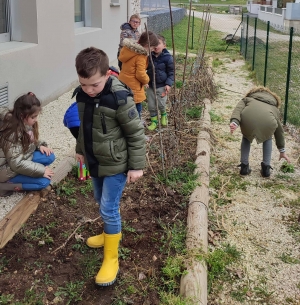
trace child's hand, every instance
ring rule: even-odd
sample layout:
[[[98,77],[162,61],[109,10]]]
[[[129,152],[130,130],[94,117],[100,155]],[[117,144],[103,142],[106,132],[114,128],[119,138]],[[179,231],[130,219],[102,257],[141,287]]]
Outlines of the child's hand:
[[[233,123],[230,123],[230,132],[233,133],[236,129],[238,127],[235,123],[231,122]]]
[[[286,152],[281,152],[279,158],[279,160],[284,159],[289,163],[290,163],[290,161],[288,157],[285,153]]]
[[[85,163],[84,158],[84,156],[80,154],[78,154],[76,153],[75,157],[77,161],[83,163],[84,164]]]
[[[171,88],[169,85],[166,85],[165,88],[166,94],[168,94],[170,92]]]
[[[53,149],[49,148],[45,146],[40,146],[40,151],[42,154],[46,154],[48,157],[52,152],[53,154]]]
[[[149,88],[149,86],[147,83],[145,86],[144,84],[144,88],[147,88],[145,89]]]
[[[45,171],[43,177],[47,178],[51,180],[51,178],[54,174],[54,173],[50,168],[46,167],[45,166]]]
[[[127,183],[134,182],[136,182],[139,178],[143,176],[143,170],[129,170],[127,174]]]

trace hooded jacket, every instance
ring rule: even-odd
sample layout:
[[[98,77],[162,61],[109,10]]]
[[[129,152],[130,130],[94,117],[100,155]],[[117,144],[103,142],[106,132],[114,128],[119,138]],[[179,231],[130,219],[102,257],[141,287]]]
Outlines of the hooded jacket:
[[[280,150],[285,147],[284,133],[282,125],[280,121],[280,113],[278,108],[280,107],[281,101],[279,97],[267,88],[263,87],[256,87],[248,92],[244,98],[238,103],[232,114],[230,121],[238,125],[240,125],[243,136],[252,142],[255,137],[257,143],[261,143],[271,138],[274,133],[277,148]]]
[[[79,86],[74,92],[73,96],[76,95],[77,104],[81,123],[76,146],[76,153],[84,155],[85,163],[89,170],[92,177],[97,177],[110,176],[121,173],[125,173],[129,170],[134,170],[143,169],[145,165],[145,153],[146,155],[144,128],[141,123],[134,103],[132,98],[132,94],[115,76],[110,76],[101,92],[95,97],[90,97]]]
[[[119,80],[126,84],[133,92],[134,98],[135,103],[140,103],[146,99],[145,91],[143,86],[149,83],[149,77],[146,72],[148,64],[148,54],[144,47],[133,41],[129,39],[124,39],[124,47],[121,49],[120,54],[118,59],[122,62],[122,69],[119,75]]]
[[[127,23],[123,23],[120,27],[121,31],[120,35],[120,39],[119,50],[123,47],[123,40],[126,38],[132,39],[132,40],[137,42],[139,40],[140,36],[141,35],[137,29],[135,30],[132,28],[130,24],[126,22]]]
[[[155,74],[156,88],[163,87],[167,85],[171,87],[173,85],[174,81],[174,67],[173,58],[171,54],[169,53],[167,49],[163,49],[161,53],[157,57],[154,52],[151,53],[152,59],[155,69]],[[150,79],[149,85],[152,89],[153,87],[153,71],[152,66],[149,61],[147,72],[147,73]]]
[[[48,145],[44,142],[39,140],[36,144],[31,142],[26,152],[23,152],[23,148],[21,142],[21,135],[17,143],[12,143],[6,154],[1,147],[0,150],[0,182],[5,182],[19,174],[32,177],[43,177],[45,170],[45,166],[39,163],[33,162],[32,161],[34,151],[38,149],[41,145],[46,146]],[[0,124],[4,117],[9,110],[6,108],[0,108]]]

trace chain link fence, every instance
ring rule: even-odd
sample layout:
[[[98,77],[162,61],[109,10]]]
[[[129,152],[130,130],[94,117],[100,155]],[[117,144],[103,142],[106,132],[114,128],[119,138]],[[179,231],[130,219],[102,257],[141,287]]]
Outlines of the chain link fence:
[[[266,86],[281,97],[283,104],[281,108],[284,124],[288,123],[296,126],[300,126],[300,92],[299,88],[300,70],[300,37],[293,27],[282,27],[279,29],[271,26],[269,22],[265,23],[257,18],[247,15],[243,15],[241,35],[241,53],[249,64],[254,73],[259,84]]]

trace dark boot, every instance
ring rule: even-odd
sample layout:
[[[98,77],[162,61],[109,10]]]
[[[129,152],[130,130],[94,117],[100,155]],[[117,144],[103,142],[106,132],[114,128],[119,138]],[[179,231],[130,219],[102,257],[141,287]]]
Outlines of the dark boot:
[[[238,167],[241,167],[240,171],[240,175],[245,176],[250,174],[251,172],[251,170],[249,166],[249,162],[248,164],[241,163]]]
[[[264,162],[261,162],[261,173],[262,177],[263,177],[267,178],[270,177],[270,169],[274,169],[269,165],[264,164]]]

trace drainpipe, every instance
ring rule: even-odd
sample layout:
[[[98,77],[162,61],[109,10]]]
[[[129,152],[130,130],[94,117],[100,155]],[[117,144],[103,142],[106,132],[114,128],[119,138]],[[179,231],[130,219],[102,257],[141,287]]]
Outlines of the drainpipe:
[[[131,0],[127,0],[127,22],[132,14],[131,11]]]

